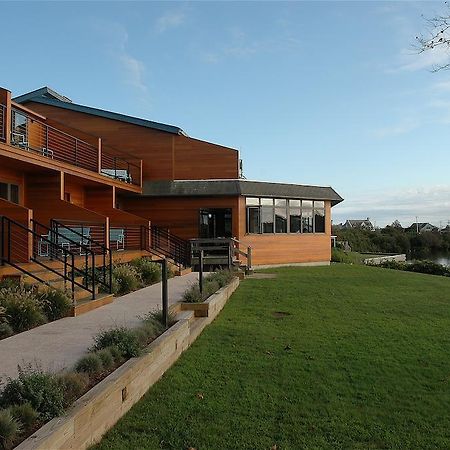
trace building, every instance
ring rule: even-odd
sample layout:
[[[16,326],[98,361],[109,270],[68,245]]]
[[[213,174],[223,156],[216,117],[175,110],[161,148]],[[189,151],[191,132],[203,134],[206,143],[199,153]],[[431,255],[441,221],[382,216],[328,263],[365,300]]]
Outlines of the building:
[[[371,222],[369,218],[362,220],[348,220],[342,225],[342,229],[362,229],[372,231],[376,230],[374,226]]]
[[[435,226],[429,223],[421,223],[417,222],[412,224],[407,228],[406,227],[406,231],[411,232],[421,233],[424,232],[429,232],[438,231],[438,227]]]
[[[215,245],[233,237],[233,257],[245,259],[251,246],[252,265],[271,265],[300,263],[328,264],[330,260],[331,207],[343,200],[331,187],[324,187],[250,181],[240,178],[240,158],[237,150],[189,137],[181,128],[80,105],[48,88],[42,88],[11,100],[9,91],[0,89],[0,213],[3,217],[2,262],[20,271],[27,262],[42,264],[49,246],[60,256],[66,248],[66,259],[92,257],[92,268],[119,253],[121,261],[144,253],[163,254],[181,265],[187,265],[186,248],[190,239],[218,240]],[[16,236],[20,228],[22,242],[8,241],[9,226]]]

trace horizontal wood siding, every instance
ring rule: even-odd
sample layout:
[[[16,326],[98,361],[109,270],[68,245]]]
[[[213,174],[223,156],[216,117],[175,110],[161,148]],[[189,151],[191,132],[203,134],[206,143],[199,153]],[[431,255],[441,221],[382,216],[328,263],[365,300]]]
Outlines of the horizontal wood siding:
[[[296,263],[327,262],[331,260],[331,213],[330,202],[326,202],[326,225],[324,234],[259,234],[261,235],[246,234],[246,219],[245,198],[241,197],[239,203],[240,207],[239,238],[243,245],[252,247],[253,265],[259,265],[282,264]]]
[[[199,210],[203,208],[232,208],[233,232],[237,236],[239,222],[238,197],[229,197],[213,198],[205,197],[203,198],[160,198],[154,199],[150,198],[132,199],[127,199],[123,201],[124,209],[132,213],[149,219],[155,225],[162,227],[167,227],[174,234],[184,239],[198,238],[199,230]]]
[[[234,150],[211,143],[131,124],[55,107],[31,102],[26,105],[53,120],[66,124],[85,133],[101,137],[104,146],[111,146],[122,152],[125,157],[133,157],[143,160],[143,180],[188,179],[238,178],[238,152]]]
[[[0,164],[0,182],[6,183],[15,184],[19,186],[19,204],[22,205],[24,204],[25,186],[25,180],[24,182],[25,177],[23,172],[18,170],[13,169],[8,167],[5,167]]]
[[[228,179],[239,178],[238,169],[239,159],[238,152],[221,146],[202,141],[181,136],[174,136],[174,179]]]

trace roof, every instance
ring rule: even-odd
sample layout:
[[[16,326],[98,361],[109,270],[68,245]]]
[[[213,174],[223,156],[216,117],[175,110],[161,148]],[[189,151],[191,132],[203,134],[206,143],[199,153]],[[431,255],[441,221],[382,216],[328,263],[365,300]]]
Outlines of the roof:
[[[230,179],[226,180],[186,180],[164,181],[144,181],[142,195],[150,197],[175,197],[218,196],[252,196],[280,198],[294,198],[318,200],[330,200],[333,206],[343,201],[343,198],[330,187],[315,186],[291,184],[268,182],[254,181],[239,179]]]
[[[60,94],[48,87],[44,87],[30,92],[14,98],[13,100],[17,103],[23,104],[29,102],[39,103],[79,112],[114,120],[125,122],[178,135],[188,136],[181,128],[175,126],[147,120],[109,111],[73,103],[71,99]]]

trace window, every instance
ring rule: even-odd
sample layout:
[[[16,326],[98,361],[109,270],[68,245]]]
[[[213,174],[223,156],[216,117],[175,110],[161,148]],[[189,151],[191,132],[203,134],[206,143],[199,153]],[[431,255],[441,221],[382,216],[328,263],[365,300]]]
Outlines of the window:
[[[287,233],[287,201],[284,199],[275,199],[275,233]]]
[[[291,199],[290,201],[289,199],[289,219],[290,217],[289,225],[289,229],[290,233],[300,233],[301,231],[301,201],[299,200],[295,200]]]
[[[0,182],[0,198],[10,201],[17,204],[19,203],[19,186],[14,184]]]
[[[273,199],[263,198],[261,200],[261,215],[262,233],[274,233],[274,216]]]
[[[248,197],[246,198],[247,212],[247,233],[256,234],[268,234],[272,233],[283,234],[289,233],[293,234],[300,233],[325,233],[325,201],[320,201],[293,199],[279,199]]]
[[[322,201],[314,201],[314,232],[317,233],[325,233],[325,211],[324,202]]]

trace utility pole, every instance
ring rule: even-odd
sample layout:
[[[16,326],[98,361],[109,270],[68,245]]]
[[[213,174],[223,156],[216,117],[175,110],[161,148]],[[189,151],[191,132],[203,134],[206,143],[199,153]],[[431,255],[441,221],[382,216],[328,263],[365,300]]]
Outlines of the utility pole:
[[[418,216],[416,216],[416,232],[418,235],[419,231],[418,220]]]

